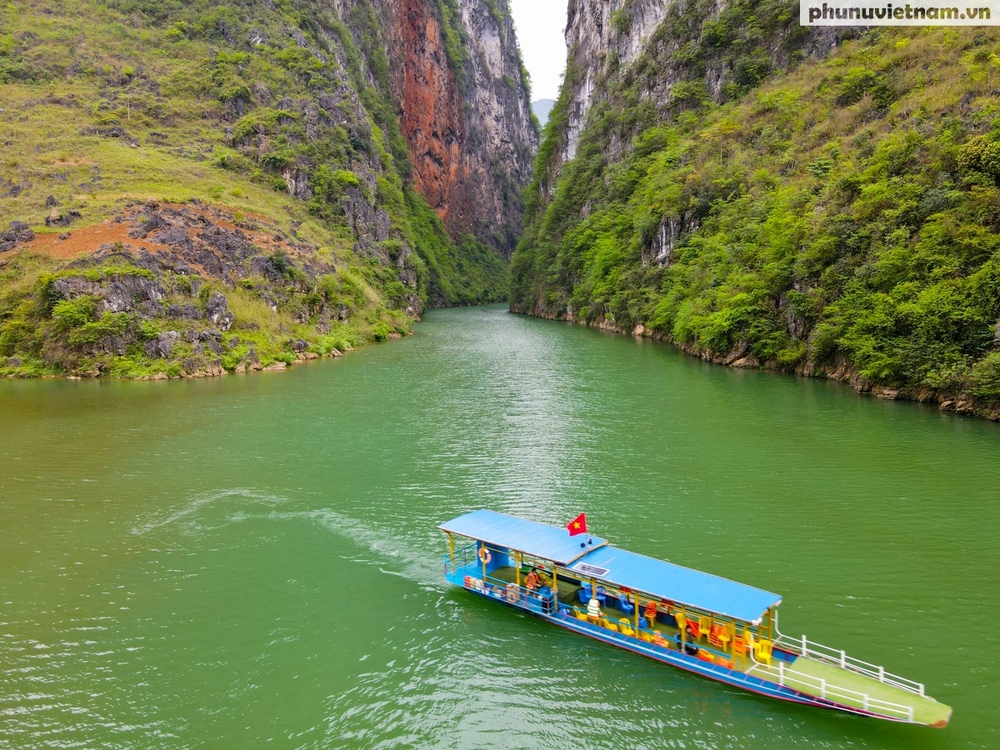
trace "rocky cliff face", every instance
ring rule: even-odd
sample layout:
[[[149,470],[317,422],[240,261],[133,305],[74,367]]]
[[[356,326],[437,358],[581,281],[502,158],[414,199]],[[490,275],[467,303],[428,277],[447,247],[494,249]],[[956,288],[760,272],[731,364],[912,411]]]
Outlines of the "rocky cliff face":
[[[617,65],[628,66],[639,56],[650,35],[664,18],[669,4],[662,0],[570,0],[565,34],[570,56],[569,64],[575,72],[567,87],[568,101],[568,115],[562,157],[565,162],[574,157],[595,90],[613,61]]]
[[[521,63],[508,0],[338,0],[337,12],[366,56],[372,82],[393,103],[409,152],[412,184],[446,226],[454,241],[470,234],[508,259],[514,250],[523,221],[522,191],[530,180],[533,156],[539,139],[531,118],[528,82]],[[388,68],[384,79],[379,69],[377,45],[384,47]]]
[[[391,64],[390,77],[393,98],[398,102],[400,121],[413,161],[413,184],[457,239],[469,233],[507,258],[513,252],[524,215],[519,194],[530,180],[531,164],[538,138],[531,121],[528,87],[522,69],[507,0],[378,0],[385,26]]]
[[[252,338],[262,364],[296,360],[305,351],[316,353],[404,332],[425,307],[491,302],[506,298],[507,258],[522,222],[521,197],[536,139],[507,0],[244,0],[235,6],[203,0],[164,3],[157,0],[65,0],[53,8],[34,1],[0,6],[0,115],[8,129],[0,197],[0,360],[0,374],[98,373],[126,376],[197,370],[203,359],[163,362],[169,344],[208,314],[206,299],[183,299],[189,290],[213,288],[233,303],[232,331],[244,343]],[[99,285],[53,286],[44,277],[66,273],[102,278],[182,276],[175,308],[190,325],[157,307],[121,311],[109,308]],[[129,206],[203,207],[217,226],[267,225],[269,231],[212,246],[209,229],[180,224],[197,219]],[[155,249],[119,232],[125,222],[174,222],[182,223],[156,233]],[[129,330],[111,348],[99,344],[103,328]],[[231,356],[213,369],[238,366]],[[282,235],[296,247],[273,244]]]
[[[799,28],[796,16],[779,4],[769,9],[752,2],[711,2],[700,0],[569,0],[566,40],[569,53],[563,133],[560,154],[563,163],[574,157],[594,99],[611,99],[616,88],[638,82],[643,99],[664,118],[695,101],[708,97],[719,104],[749,89],[773,72],[783,70],[807,57],[823,57],[840,41],[858,33],[852,28]],[[724,25],[747,17],[752,10],[758,17],[755,22],[767,28],[767,40],[751,40],[735,38]]]
[[[1000,418],[1000,305],[998,213],[981,207],[1000,199],[1000,169],[991,157],[1000,151],[1000,127],[982,126],[996,99],[986,69],[1000,47],[1000,33],[983,29],[951,32],[798,27],[796,3],[786,0],[569,0],[567,77],[541,144],[527,201],[525,233],[511,264],[511,310],[669,340],[691,353],[726,365],[775,369],[837,379],[884,397],[940,402],[943,408]]]

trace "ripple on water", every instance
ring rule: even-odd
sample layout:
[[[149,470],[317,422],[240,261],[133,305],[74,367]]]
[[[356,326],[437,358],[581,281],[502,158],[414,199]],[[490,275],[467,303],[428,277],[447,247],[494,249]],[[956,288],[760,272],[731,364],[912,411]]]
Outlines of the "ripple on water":
[[[835,385],[711,367],[658,346],[488,309],[430,312],[414,337],[273,377],[229,378],[214,382],[112,384],[0,383],[0,507],[0,747],[52,747],[553,748],[993,747],[999,745],[992,688],[1000,681],[1000,608],[994,584],[1000,526],[996,427],[913,407],[865,400]],[[785,596],[781,624],[920,680],[957,708],[954,726],[939,734],[769,702],[595,643],[443,584],[439,522],[481,506],[558,525],[585,509],[593,531],[624,547],[761,586]]]

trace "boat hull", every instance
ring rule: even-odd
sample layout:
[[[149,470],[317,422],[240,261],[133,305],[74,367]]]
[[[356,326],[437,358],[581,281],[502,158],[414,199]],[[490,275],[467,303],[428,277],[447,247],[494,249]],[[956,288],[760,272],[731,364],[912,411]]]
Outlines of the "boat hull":
[[[902,723],[915,723],[899,717],[864,710],[800,692],[788,687],[744,673],[738,670],[707,662],[678,650],[661,647],[634,637],[615,632],[591,623],[582,621],[571,615],[545,612],[541,607],[527,606],[519,601],[511,601],[494,592],[484,591],[447,576],[450,582],[476,595],[532,615],[562,628],[713,680],[763,696],[788,702],[824,708]],[[774,656],[782,658],[777,648]]]

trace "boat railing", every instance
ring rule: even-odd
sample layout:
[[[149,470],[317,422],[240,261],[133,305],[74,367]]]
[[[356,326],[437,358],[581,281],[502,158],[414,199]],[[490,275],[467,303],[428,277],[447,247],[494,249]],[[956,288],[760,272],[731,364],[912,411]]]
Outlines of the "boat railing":
[[[772,677],[777,676],[778,685],[811,694],[817,693],[822,699],[834,701],[850,707],[854,704],[865,712],[873,712],[896,717],[909,722],[914,722],[914,707],[887,701],[873,697],[866,693],[834,684],[827,680],[800,672],[790,667],[782,659],[775,659],[776,667],[762,664],[751,651],[750,655],[755,665],[746,672],[751,675],[754,671],[766,671]]]
[[[777,630],[778,636],[775,642],[775,646],[796,655],[824,662],[878,681],[884,684],[904,690],[925,697],[925,685],[888,672],[883,667],[847,655],[845,651],[836,649],[808,640],[805,635],[797,638],[788,637]]]
[[[749,655],[754,664],[746,673],[751,674],[755,671],[767,671],[770,676],[777,676],[777,681],[780,686],[795,689],[799,686],[807,689],[799,692],[818,693],[819,697],[846,705],[850,708],[852,704],[866,712],[875,712],[911,722],[914,720],[914,707],[899,704],[873,697],[866,693],[837,685],[826,680],[802,673],[787,666],[784,661],[776,658],[777,668],[765,665],[758,661],[751,650]],[[700,651],[707,651],[717,658],[730,659],[730,655],[699,643],[684,643],[678,635],[671,635],[663,638],[679,649],[682,644]],[[580,614],[587,615],[586,610],[575,606],[559,605],[574,615]],[[638,632],[659,635],[657,631],[640,628]],[[601,617],[612,625],[619,625],[613,619]]]
[[[487,574],[484,576],[482,563],[478,556],[478,544],[474,543],[444,555],[445,571],[452,576],[463,575],[463,585],[487,596],[543,613],[555,612],[557,605],[553,592],[549,588],[533,589]]]
[[[453,576],[459,569],[468,569],[480,566],[478,555],[478,543],[474,542],[463,547],[455,549],[453,554],[448,552],[443,557],[447,572]]]
[[[554,593],[547,587],[540,589],[531,589],[527,587],[488,575],[483,578],[480,571],[479,576],[468,576],[474,580],[482,581],[482,587],[481,592],[489,596],[536,611],[548,614],[554,612],[557,606]],[[474,584],[475,589],[479,590],[478,584]]]

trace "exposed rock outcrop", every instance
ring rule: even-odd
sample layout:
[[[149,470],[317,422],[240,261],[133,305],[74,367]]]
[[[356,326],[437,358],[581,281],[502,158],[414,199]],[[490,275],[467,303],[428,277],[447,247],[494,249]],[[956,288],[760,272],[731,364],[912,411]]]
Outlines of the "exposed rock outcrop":
[[[566,132],[562,152],[564,162],[575,156],[581,133],[600,79],[613,59],[616,65],[627,66],[639,55],[651,34],[666,15],[668,4],[662,0],[569,0],[565,37],[571,57],[569,63],[577,74],[570,88],[570,99]]]
[[[19,221],[9,221],[9,229],[0,233],[0,253],[13,249],[20,243],[24,243],[31,242],[36,237],[33,231],[26,223]]]
[[[234,322],[235,316],[229,309],[226,297],[220,293],[216,293],[205,303],[205,312],[206,318],[222,332],[228,331]]]
[[[692,35],[677,34],[664,22],[670,13],[697,15],[692,3],[670,3],[659,0],[569,0],[565,37],[569,51],[567,84],[568,106],[560,153],[562,162],[571,160],[575,155],[590,112],[595,101],[608,98],[611,88],[606,85],[608,78],[626,70],[645,55],[649,61],[638,76],[645,97],[664,117],[683,104],[692,89],[676,90],[677,85],[692,82],[711,99],[720,104],[727,96],[727,86],[738,73],[725,59],[725,46],[692,59],[692,47],[706,44],[705,36],[712,33],[711,27],[701,23],[714,21],[732,3],[725,1],[715,4],[698,23],[689,22],[680,26]],[[776,34],[767,52],[768,70],[782,70],[803,57],[823,57],[841,40],[857,34],[857,29],[850,27],[811,27],[793,36],[784,30]],[[612,144],[614,152],[628,146],[628,139],[622,138]]]
[[[508,0],[460,0],[458,18],[443,18],[441,8],[447,4],[428,0],[376,0],[385,19],[389,59],[400,62],[391,69],[392,94],[399,103],[401,125],[411,153],[414,185],[457,239],[469,232],[507,257],[512,252],[520,230],[523,213],[519,195],[531,178],[531,161],[537,145],[527,89],[524,82]],[[450,58],[445,37],[450,34],[464,38],[464,54],[461,60]]]
[[[339,330],[338,342],[371,340],[397,334],[385,324],[360,338],[347,329],[349,318],[367,309],[375,295],[352,282],[347,286],[338,278],[336,261],[322,257],[317,248],[292,241],[277,227],[261,217],[237,220],[231,211],[194,203],[186,205],[149,203],[132,205],[103,224],[78,230],[73,241],[86,246],[90,237],[115,238],[66,263],[23,293],[33,299],[28,318],[18,321],[18,331],[34,326],[39,333],[5,340],[18,348],[0,357],[0,368],[10,377],[21,375],[24,361],[75,377],[201,377],[260,370],[274,371],[324,355],[341,356],[341,351],[324,338]],[[397,321],[414,316],[422,307],[415,289],[402,286]],[[28,260],[28,253],[12,253],[3,260],[9,272]],[[242,296],[242,318],[229,306],[233,294]],[[29,231],[16,222],[12,231],[26,238]],[[298,338],[286,339],[292,325],[300,325]],[[25,248],[47,240],[36,238],[23,244]]]
[[[179,333],[175,331],[158,333],[158,337],[145,343],[145,351],[147,355],[155,359],[169,359],[175,344],[179,341],[180,337]]]

